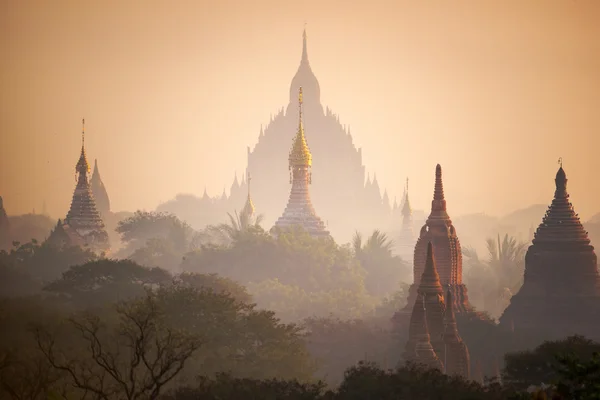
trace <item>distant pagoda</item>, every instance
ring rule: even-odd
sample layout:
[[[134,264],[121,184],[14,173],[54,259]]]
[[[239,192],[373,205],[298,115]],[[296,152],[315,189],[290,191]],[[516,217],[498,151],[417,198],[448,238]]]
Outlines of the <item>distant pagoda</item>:
[[[312,237],[328,237],[329,233],[326,229],[322,220],[317,216],[311,201],[309,190],[309,186],[311,182],[311,176],[312,156],[308,147],[304,131],[302,116],[302,107],[303,103],[302,90],[302,86],[299,89],[299,119],[297,132],[295,137],[288,157],[289,165],[291,189],[288,202],[283,214],[276,222],[273,231],[274,233],[279,229],[288,229],[294,226],[300,226],[309,233]]]
[[[511,298],[510,304],[500,318],[500,324],[516,332],[531,330],[545,334],[549,338],[560,338],[574,334],[588,335],[592,338],[598,338],[598,329],[600,325],[594,313],[600,311],[600,279],[597,266],[597,258],[586,232],[572,206],[567,189],[567,178],[561,163],[555,178],[555,189],[554,198],[535,234],[531,245],[528,249],[525,260],[524,282],[518,293]]]
[[[409,199],[408,184],[408,178],[407,178],[403,196],[401,209],[402,221],[400,235],[398,239],[398,253],[402,259],[412,264],[413,264],[415,240],[413,231],[412,210]]]
[[[455,229],[446,209],[446,201],[444,197],[441,166],[437,164],[436,169],[434,196],[432,203],[431,212],[420,232],[414,251],[414,281],[409,290],[408,304],[404,310],[408,311],[415,300],[419,282],[426,264],[428,243],[432,244],[436,254],[437,268],[441,283],[445,287],[449,287],[452,292],[452,306],[457,313],[473,312],[473,308],[469,304],[466,287],[462,282],[462,255],[460,243]]]
[[[250,190],[250,182],[252,178],[251,177],[249,173],[247,175],[247,182],[248,192],[246,201],[243,208],[241,212],[249,218],[251,218],[255,216],[255,206],[252,200]]]
[[[110,200],[107,191],[103,182],[100,176],[97,159],[94,159],[94,168],[92,176],[90,182],[92,192],[96,205],[97,209],[102,216],[106,216],[110,211]]]
[[[103,252],[109,249],[109,239],[102,219],[96,207],[95,201],[88,178],[90,170],[85,151],[85,122],[83,119],[82,138],[82,144],[80,157],[76,165],[77,183],[73,196],[70,208],[63,222],[59,221],[57,227],[53,230],[48,239],[49,243],[64,244],[64,238],[68,236],[70,245],[78,245],[84,247],[88,247],[94,251]]]

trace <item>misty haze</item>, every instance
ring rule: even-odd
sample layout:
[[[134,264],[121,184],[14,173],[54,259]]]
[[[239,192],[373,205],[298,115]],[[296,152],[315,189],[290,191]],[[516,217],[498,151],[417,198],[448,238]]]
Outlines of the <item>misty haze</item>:
[[[594,244],[600,242],[600,158],[596,157],[600,127],[600,3],[593,1],[393,1],[351,2],[199,1],[45,2],[35,0],[0,3],[0,399],[153,399],[176,400],[207,399],[412,399],[594,399],[600,396],[600,278]]]

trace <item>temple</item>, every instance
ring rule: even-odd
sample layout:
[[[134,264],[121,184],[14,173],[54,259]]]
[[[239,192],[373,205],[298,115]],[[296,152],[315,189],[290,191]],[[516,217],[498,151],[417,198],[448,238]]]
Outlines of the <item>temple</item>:
[[[92,176],[90,182],[92,192],[96,205],[96,207],[101,216],[106,216],[110,211],[110,202],[107,191],[99,173],[98,164],[97,160],[94,160],[94,168]]]
[[[554,198],[537,230],[525,258],[524,282],[518,293],[511,298],[510,303],[500,319],[502,325],[514,331],[534,331],[543,335],[547,338],[560,338],[574,334],[588,335],[591,339],[598,336],[597,314],[600,303],[600,278],[598,272],[596,255],[585,230],[569,199],[567,188],[567,178],[561,162],[561,166],[556,174]]]
[[[467,347],[459,335],[453,307],[447,307],[446,304],[453,304],[452,297],[452,292],[449,287],[444,300],[444,292],[437,272],[436,261],[432,244],[428,242],[426,264],[418,287],[416,300],[413,304],[409,328],[409,338],[405,347],[404,359],[439,369],[450,375],[459,375],[469,378],[469,355]]]
[[[354,230],[365,231],[387,228],[390,224],[391,206],[383,200],[382,192],[376,177],[366,180],[366,172],[362,160],[362,150],[354,145],[350,129],[340,123],[340,117],[322,105],[320,95],[320,85],[313,71],[309,60],[306,30],[302,38],[302,52],[299,66],[289,88],[289,101],[287,107],[279,109],[265,127],[261,127],[257,142],[253,149],[248,146],[247,153],[248,161],[247,170],[256,180],[253,184],[252,196],[255,202],[260,205],[267,224],[273,224],[284,207],[288,194],[286,186],[272,183],[287,181],[285,156],[288,150],[298,123],[299,113],[297,98],[300,86],[303,91],[303,123],[306,128],[306,138],[311,146],[311,154],[318,162],[312,165],[313,179],[311,185],[311,201],[336,239],[341,242],[350,241]],[[229,196],[243,199],[246,191],[245,182],[238,184],[235,179]]]
[[[409,305],[414,303],[422,274],[426,265],[428,244],[432,244],[436,255],[437,269],[441,283],[445,287],[449,287],[452,292],[452,306],[457,313],[469,313],[474,310],[469,303],[466,288],[462,281],[462,255],[460,243],[455,229],[447,212],[443,189],[441,165],[437,164],[434,193],[430,214],[421,230],[415,246],[414,255],[414,281],[409,290],[408,304],[404,311],[409,311]]]
[[[329,233],[326,229],[322,220],[317,216],[311,201],[309,189],[311,178],[312,156],[306,141],[302,117],[303,95],[302,87],[300,87],[298,96],[299,108],[299,116],[297,132],[290,151],[288,159],[289,163],[290,179],[292,186],[289,196],[288,203],[281,217],[276,221],[273,232],[289,229],[295,226],[300,226],[309,233],[312,237],[328,237]]]
[[[60,221],[50,235],[48,241],[53,244],[61,245],[66,244],[87,247],[96,252],[106,252],[109,248],[109,239],[102,219],[97,209],[88,178],[90,170],[85,151],[85,135],[84,122],[83,120],[82,139],[82,144],[80,157],[76,165],[77,183],[73,196],[70,208],[64,221]],[[67,236],[68,238],[68,243],[64,243]]]
[[[412,211],[409,198],[408,185],[408,178],[407,178],[401,205],[401,207],[396,206],[395,208],[400,208],[402,221],[400,233],[397,243],[399,243],[397,247],[398,255],[404,260],[413,264],[414,250],[415,242],[413,230]]]

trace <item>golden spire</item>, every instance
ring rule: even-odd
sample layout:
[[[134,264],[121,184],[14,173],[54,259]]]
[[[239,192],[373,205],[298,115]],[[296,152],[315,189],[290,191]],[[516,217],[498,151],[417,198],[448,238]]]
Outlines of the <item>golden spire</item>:
[[[247,180],[248,190],[247,199],[242,211],[244,213],[250,216],[254,215],[255,209],[255,207],[251,198],[250,191],[250,182],[252,178],[249,172],[247,174]]]
[[[298,130],[294,138],[293,144],[289,156],[289,168],[298,167],[310,167],[312,164],[312,156],[307,144],[304,132],[302,116],[302,106],[303,102],[302,87],[299,87],[299,123]]]

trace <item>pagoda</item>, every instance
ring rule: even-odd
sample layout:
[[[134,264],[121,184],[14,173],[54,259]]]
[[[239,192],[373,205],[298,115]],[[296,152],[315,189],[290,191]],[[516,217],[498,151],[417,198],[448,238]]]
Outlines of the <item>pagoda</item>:
[[[49,243],[61,243],[65,235],[69,238],[69,245],[78,245],[84,247],[89,247],[92,251],[104,252],[109,249],[109,239],[102,219],[96,207],[95,201],[88,178],[90,170],[85,151],[85,127],[83,119],[82,140],[82,144],[80,156],[75,168],[77,176],[77,184],[73,196],[70,208],[64,221],[60,222],[50,235],[48,239]]]
[[[469,303],[466,288],[462,281],[462,255],[460,243],[455,229],[447,212],[443,189],[441,165],[437,164],[436,169],[434,193],[430,214],[421,230],[414,249],[414,281],[409,290],[408,304],[406,310],[415,301],[417,289],[426,264],[429,243],[431,243],[436,255],[437,269],[441,283],[444,287],[449,287],[453,294],[451,305],[457,313],[464,313],[474,311]]]
[[[294,226],[300,226],[309,233],[312,237],[329,237],[329,233],[326,229],[322,220],[317,216],[311,201],[309,190],[309,186],[311,182],[311,176],[312,156],[305,137],[302,116],[303,94],[301,86],[299,89],[299,116],[297,132],[290,150],[288,159],[289,163],[290,179],[292,186],[289,196],[288,203],[282,215],[275,224],[273,231],[290,229]]]
[[[243,208],[241,212],[249,218],[251,218],[255,216],[255,207],[251,197],[250,190],[250,182],[252,178],[251,177],[249,173],[247,177],[248,185],[247,183],[248,189],[247,198]]]
[[[569,199],[567,188],[567,178],[560,159],[560,167],[556,173],[554,198],[537,230],[525,258],[524,282],[518,293],[511,298],[510,303],[500,319],[500,324],[516,332],[532,330],[542,334],[549,338],[557,338],[575,334],[588,335],[592,338],[598,338],[598,314],[600,303],[600,278],[598,272],[596,255],[585,230]]]
[[[94,168],[92,176],[90,182],[92,193],[95,200],[96,206],[98,211],[102,216],[106,216],[110,211],[110,202],[107,191],[103,182],[100,176],[97,159],[94,159]]]
[[[408,179],[407,177],[403,196],[401,209],[402,221],[400,235],[398,241],[398,253],[403,260],[413,263],[415,241],[413,232],[412,209],[410,203],[408,189]]]

